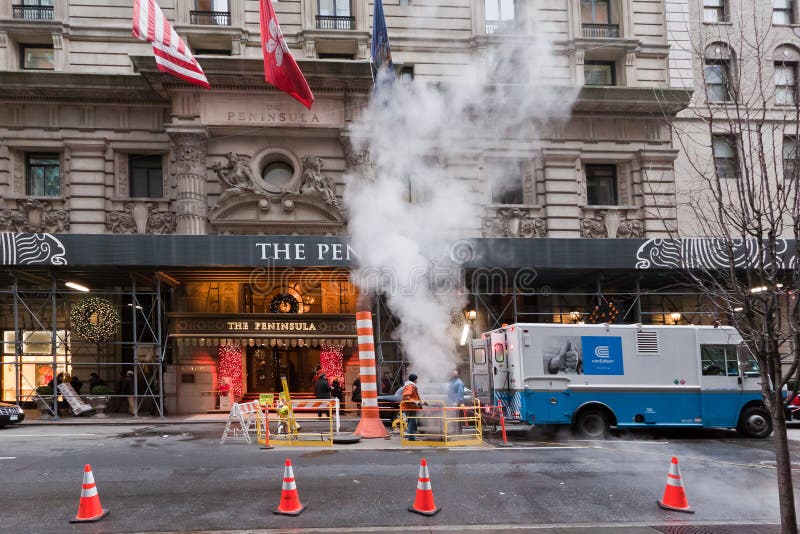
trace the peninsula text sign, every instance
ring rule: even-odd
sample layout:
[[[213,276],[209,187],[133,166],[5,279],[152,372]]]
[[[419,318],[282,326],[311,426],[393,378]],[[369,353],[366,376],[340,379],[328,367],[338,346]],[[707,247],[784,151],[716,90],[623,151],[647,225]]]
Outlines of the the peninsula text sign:
[[[354,316],[344,315],[270,314],[256,315],[250,314],[228,315],[175,313],[170,315],[172,322],[172,334],[179,336],[202,336],[267,337],[299,337],[303,338],[322,337],[356,337],[356,325]]]
[[[314,102],[313,110],[309,111],[301,105],[280,95],[243,98],[215,95],[207,95],[202,98],[201,117],[203,123],[209,125],[237,125],[286,126],[344,128],[344,115],[342,103],[329,99]]]

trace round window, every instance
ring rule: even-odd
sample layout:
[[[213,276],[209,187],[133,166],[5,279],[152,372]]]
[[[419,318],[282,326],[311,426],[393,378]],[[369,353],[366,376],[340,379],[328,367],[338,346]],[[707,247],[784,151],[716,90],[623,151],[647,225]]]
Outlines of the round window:
[[[291,165],[283,161],[274,161],[269,163],[263,168],[262,175],[263,179],[269,184],[282,188],[287,185],[291,181],[295,171]]]

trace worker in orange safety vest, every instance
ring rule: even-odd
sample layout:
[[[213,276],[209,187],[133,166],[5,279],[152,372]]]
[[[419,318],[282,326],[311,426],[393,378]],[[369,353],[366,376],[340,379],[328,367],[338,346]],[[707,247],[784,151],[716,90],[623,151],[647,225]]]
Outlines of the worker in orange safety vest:
[[[417,375],[413,373],[408,376],[401,395],[401,408],[406,417],[407,421],[406,438],[411,441],[416,440],[417,428],[417,419],[416,414],[422,407],[424,403],[421,400],[416,383],[418,379]]]

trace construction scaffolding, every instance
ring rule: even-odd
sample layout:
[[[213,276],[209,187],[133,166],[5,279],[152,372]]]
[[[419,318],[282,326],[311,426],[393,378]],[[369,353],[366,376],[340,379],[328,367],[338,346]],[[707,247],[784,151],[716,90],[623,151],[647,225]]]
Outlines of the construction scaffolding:
[[[93,375],[93,384],[104,383],[111,391],[94,395],[111,399],[111,410],[126,411],[135,417],[143,414],[164,416],[163,367],[166,355],[166,305],[160,276],[154,272],[80,272],[24,270],[13,269],[0,273],[0,324],[3,340],[0,352],[2,372],[2,400],[25,405],[36,403],[44,415],[57,420],[66,412],[67,404],[59,395],[57,385],[68,382],[67,377],[80,377],[72,382],[82,397],[90,396],[89,374]],[[118,317],[118,329],[106,338],[89,341],[76,335],[71,316],[72,308],[88,298],[98,298],[112,305]],[[86,319],[94,324],[98,318],[93,314]],[[73,288],[65,285],[70,281]]]
[[[728,318],[719,316],[699,292],[672,277],[658,274],[645,278],[638,273],[627,272],[610,275],[604,273],[541,275],[532,270],[534,280],[520,275],[521,270],[509,272],[498,269],[484,269],[466,273],[465,313],[454,313],[450,325],[441,325],[452,330],[457,343],[465,326],[469,326],[469,337],[477,337],[483,332],[499,328],[504,324],[522,323],[569,323],[578,324],[591,322],[593,310],[613,305],[619,313],[614,322],[619,323],[666,324],[713,324],[718,321],[724,324]],[[389,371],[393,388],[402,385],[410,360],[395,332],[400,322],[388,305],[385,297],[381,296],[374,300],[373,313],[376,319],[376,355],[382,371]],[[467,361],[467,349],[463,347],[463,359]],[[475,312],[471,317],[469,311]]]

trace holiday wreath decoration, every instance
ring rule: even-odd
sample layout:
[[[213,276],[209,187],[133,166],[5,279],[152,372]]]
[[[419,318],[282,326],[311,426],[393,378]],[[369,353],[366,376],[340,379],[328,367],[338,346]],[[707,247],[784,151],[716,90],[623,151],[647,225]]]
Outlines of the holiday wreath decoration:
[[[290,313],[295,314],[299,312],[299,302],[295,297],[287,293],[286,294],[278,293],[270,300],[269,308],[271,313]]]
[[[604,301],[602,304],[595,306],[589,314],[588,321],[591,324],[610,323],[614,323],[619,316],[620,312],[617,306],[614,302],[608,301]]]
[[[70,318],[73,332],[80,338],[97,343],[107,340],[112,337],[119,331],[121,323],[119,315],[113,304],[108,299],[92,297],[80,301],[73,307],[70,313]]]

